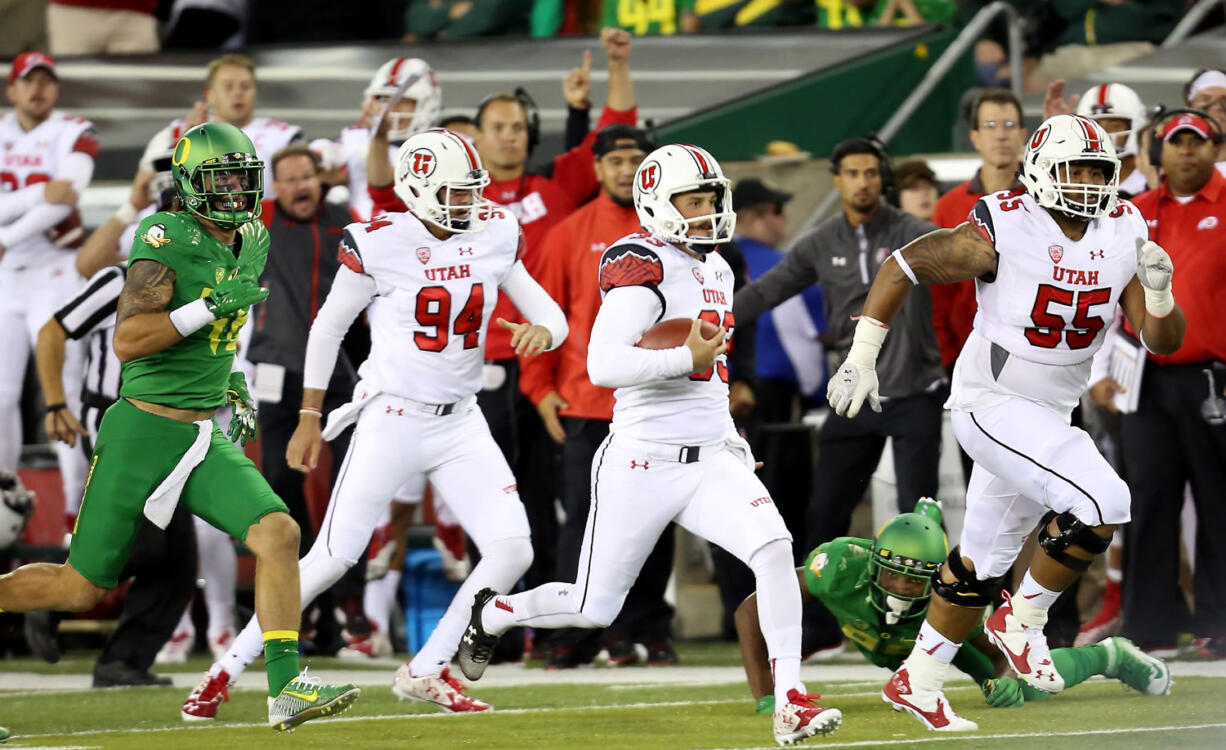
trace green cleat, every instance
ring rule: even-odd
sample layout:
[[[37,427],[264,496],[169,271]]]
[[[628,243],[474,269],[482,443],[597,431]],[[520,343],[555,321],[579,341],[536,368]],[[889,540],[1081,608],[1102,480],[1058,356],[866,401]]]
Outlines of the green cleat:
[[[279,731],[291,731],[300,724],[310,720],[341,713],[350,707],[360,694],[360,689],[351,684],[339,686],[322,685],[319,678],[308,676],[305,667],[301,674],[287,685],[276,699],[268,697],[268,709],[269,725]]]
[[[1126,638],[1117,636],[1102,640],[1099,644],[1108,650],[1108,666],[1103,676],[1118,679],[1144,695],[1164,695],[1170,693],[1173,681],[1169,668],[1163,661],[1142,651]]]
[[[5,742],[12,737],[11,731],[4,727],[0,727],[0,744]]]

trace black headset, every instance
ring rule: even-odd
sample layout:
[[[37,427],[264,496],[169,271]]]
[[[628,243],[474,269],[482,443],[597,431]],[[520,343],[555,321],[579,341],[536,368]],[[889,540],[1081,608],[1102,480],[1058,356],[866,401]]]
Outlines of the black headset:
[[[1202,118],[1211,126],[1212,132],[1210,140],[1215,144],[1220,144],[1223,140],[1223,129],[1216,119],[1203,110],[1184,108],[1167,109],[1160,104],[1148,125],[1151,135],[1150,142],[1148,146],[1147,156],[1154,167],[1161,168],[1162,150],[1163,139],[1161,133],[1162,126],[1169,120],[1174,117],[1185,114],[1195,115]]]
[[[891,157],[885,145],[875,133],[870,133],[866,138],[854,138],[842,141],[833,150],[830,159],[830,171],[834,174],[838,174],[841,161],[851,152],[862,153],[866,146],[878,159],[880,172],[882,180],[882,193],[888,203],[896,207],[900,204]]]
[[[539,107],[524,87],[517,87],[511,96],[523,107],[525,114],[528,139],[527,149],[529,156],[540,143],[541,131]],[[475,122],[480,130],[484,110],[495,99],[504,100],[505,94],[497,93],[488,96],[481,101],[476,112]]]

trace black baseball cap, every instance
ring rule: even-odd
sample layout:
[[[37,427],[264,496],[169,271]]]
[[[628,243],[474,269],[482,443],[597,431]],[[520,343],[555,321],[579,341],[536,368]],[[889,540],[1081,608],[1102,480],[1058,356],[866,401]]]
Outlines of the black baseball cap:
[[[748,177],[739,180],[734,188],[732,196],[732,205],[737,210],[749,208],[760,205],[783,205],[793,198],[792,194],[775,190],[769,187],[758,178]]]
[[[615,123],[605,127],[598,132],[592,146],[592,151],[596,159],[600,159],[605,155],[613,151],[625,148],[636,148],[646,153],[652,152],[656,148],[644,131],[625,123]]]

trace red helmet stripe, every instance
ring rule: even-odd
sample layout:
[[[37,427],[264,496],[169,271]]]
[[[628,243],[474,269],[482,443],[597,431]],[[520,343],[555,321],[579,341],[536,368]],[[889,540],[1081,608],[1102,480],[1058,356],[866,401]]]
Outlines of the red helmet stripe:
[[[1092,122],[1081,116],[1077,116],[1077,120],[1081,124],[1087,140],[1087,146],[1092,150],[1102,150],[1101,138],[1099,136],[1097,130]]]
[[[408,58],[397,58],[389,73],[389,77],[386,85],[391,86],[397,86],[397,76],[399,71]]]
[[[701,173],[705,174],[712,171],[709,167],[706,159],[704,158],[702,150],[694,146],[687,144],[683,144],[683,146],[695,159],[699,167]]]
[[[1107,96],[1109,84],[1101,84],[1098,90],[1097,99],[1097,104],[1100,106],[1106,107],[1108,103],[1107,100]]]
[[[443,132],[450,136],[460,144],[468,160],[471,171],[478,169],[478,163],[477,158],[472,148],[465,138],[449,130],[443,129],[439,129]]]

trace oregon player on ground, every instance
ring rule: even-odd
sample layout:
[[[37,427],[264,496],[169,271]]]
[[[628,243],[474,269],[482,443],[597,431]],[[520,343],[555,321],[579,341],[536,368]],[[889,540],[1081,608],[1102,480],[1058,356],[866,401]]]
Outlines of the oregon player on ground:
[[[817,600],[836,618],[844,635],[873,664],[892,671],[898,668],[912,649],[928,605],[931,576],[948,555],[948,544],[942,528],[939,503],[921,498],[914,513],[901,514],[885,525],[873,540],[845,536],[814,548],[797,573],[806,607]],[[1170,691],[1170,672],[1162,661],[1146,655],[1125,639],[1117,637],[1090,646],[1052,650],[1053,662],[1070,687],[1098,674],[1116,678],[1144,694],[1160,694]],[[1007,675],[1008,662],[979,629],[975,629],[952,663],[981,686],[989,706],[1012,707],[1051,697]],[[756,596],[751,595],[736,611],[736,625],[750,687],[761,713],[773,714],[773,699],[765,646],[758,623]]]
[[[357,687],[326,687],[298,672],[297,626],[299,622],[298,527],[252,462],[212,423],[212,412],[228,402],[235,408],[230,435],[244,441],[255,436],[254,406],[241,373],[231,373],[239,331],[247,319],[247,308],[269,294],[258,283],[269,249],[269,233],[258,219],[264,169],[250,140],[238,129],[225,123],[206,123],[189,130],[177,143],[171,164],[178,199],[175,210],[153,214],[138,225],[125,286],[118,303],[114,348],[123,365],[120,398],[106,413],[101,423],[67,564],[26,566],[0,580],[0,608],[8,610],[88,609],[117,583],[143,515],[164,529],[178,504],[245,543],[256,556],[256,611],[264,627],[269,688],[269,722],[279,730],[344,709],[358,696]]]

